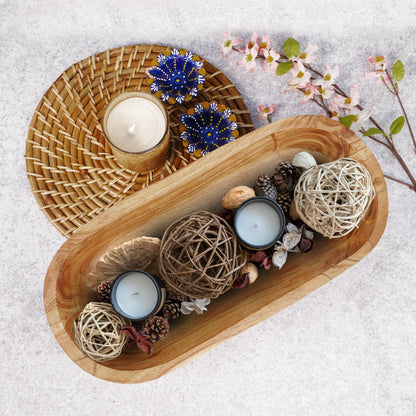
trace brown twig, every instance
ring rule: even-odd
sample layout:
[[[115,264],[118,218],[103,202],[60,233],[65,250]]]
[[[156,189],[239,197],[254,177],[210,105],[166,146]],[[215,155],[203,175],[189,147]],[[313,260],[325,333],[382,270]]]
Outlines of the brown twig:
[[[388,71],[386,69],[386,73],[392,85],[395,94],[394,94],[397,98],[400,106],[401,108],[407,124],[411,137],[415,150],[416,152],[416,141],[406,112],[399,94],[399,90],[397,84],[393,82],[393,81]]]
[[[384,174],[384,176],[385,178],[393,181],[403,185],[416,192],[416,187],[403,181],[392,177],[388,175]]]

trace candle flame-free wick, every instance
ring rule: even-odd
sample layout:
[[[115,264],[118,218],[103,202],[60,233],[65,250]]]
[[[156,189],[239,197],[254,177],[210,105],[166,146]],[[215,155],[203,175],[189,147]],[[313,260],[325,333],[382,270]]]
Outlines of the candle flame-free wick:
[[[128,127],[127,131],[129,135],[134,136],[136,128],[136,124],[134,123],[133,123]]]
[[[131,296],[137,296],[141,294],[138,292],[134,292],[136,293],[132,293]]]

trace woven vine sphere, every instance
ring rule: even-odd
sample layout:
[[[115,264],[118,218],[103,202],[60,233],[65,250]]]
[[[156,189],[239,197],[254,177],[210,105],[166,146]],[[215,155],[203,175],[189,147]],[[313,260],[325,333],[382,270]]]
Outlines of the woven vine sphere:
[[[237,241],[236,235],[230,226],[220,217],[211,213],[203,211],[186,216],[174,223],[165,231],[162,241],[160,255],[160,272],[167,285],[176,293],[199,299],[206,298],[216,298],[228,290],[238,276],[244,261],[241,248]]]
[[[313,229],[327,237],[332,238],[342,237],[357,227],[365,215],[375,194],[370,175],[366,168],[352,159],[344,158],[335,161],[310,168],[302,175],[295,189],[294,198],[297,212],[302,220]]]
[[[102,362],[117,358],[121,353],[128,340],[128,336],[119,332],[122,326],[131,324],[130,322],[117,314],[110,303],[91,302],[88,303],[75,321],[73,326],[75,341],[81,350],[90,358],[96,361]]]

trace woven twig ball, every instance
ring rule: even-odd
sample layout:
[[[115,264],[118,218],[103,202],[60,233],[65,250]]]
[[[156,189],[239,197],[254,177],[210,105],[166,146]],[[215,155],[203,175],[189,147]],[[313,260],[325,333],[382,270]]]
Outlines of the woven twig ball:
[[[162,241],[160,255],[160,272],[162,277],[173,292],[199,299],[208,298],[216,298],[231,288],[234,281],[238,276],[244,261],[241,248],[237,241],[236,235],[230,226],[220,217],[211,213],[203,211],[186,216],[174,223],[165,231]]]
[[[326,237],[333,238],[342,237],[357,227],[365,215],[374,197],[375,193],[370,174],[364,166],[352,159],[344,158],[332,162],[312,167],[302,175],[295,189],[294,198],[297,212],[302,220],[313,229]]]
[[[98,302],[89,302],[75,321],[73,326],[75,342],[88,358],[101,362],[117,358],[121,353],[128,340],[128,336],[119,332],[123,325],[132,325],[129,321],[118,315],[114,310],[111,304]]]

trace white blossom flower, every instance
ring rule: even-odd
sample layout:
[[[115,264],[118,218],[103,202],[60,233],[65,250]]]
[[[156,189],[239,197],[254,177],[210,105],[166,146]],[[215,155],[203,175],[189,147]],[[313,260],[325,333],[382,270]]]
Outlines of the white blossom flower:
[[[256,65],[256,59],[258,52],[258,45],[253,46],[251,49],[247,46],[245,52],[245,54],[241,61],[238,61],[237,64],[239,66],[245,66],[247,71],[251,72],[255,69]]]
[[[190,298],[190,301],[183,301],[181,304],[181,312],[184,314],[189,314],[193,312],[195,312],[200,315],[201,314],[208,309],[205,307],[210,303],[210,299],[209,298],[199,299]]]
[[[340,69],[338,65],[337,65],[333,67],[327,66],[325,67],[323,73],[324,73],[323,77],[318,79],[314,81],[314,85],[319,86],[321,86],[324,90],[334,84],[336,79],[339,75],[339,71]]]
[[[231,36],[231,33],[228,31],[223,33],[223,41],[221,45],[221,51],[224,57],[227,58],[229,57],[229,54],[232,49],[232,47],[237,45],[242,42],[242,39],[235,37]]]
[[[366,109],[362,110],[357,109],[359,108],[354,107],[346,111],[347,116],[348,115],[354,115],[355,117],[350,128],[352,130],[357,133],[361,128],[365,120],[366,121],[371,115],[371,110]]]
[[[280,56],[275,50],[271,49],[269,50],[263,49],[264,60],[263,65],[263,70],[267,72],[269,72],[274,75],[275,74],[278,63],[276,62],[279,60]]]
[[[308,64],[315,61],[318,57],[314,53],[318,50],[318,46],[313,44],[308,44],[308,45],[304,52],[299,53],[297,56],[292,56],[294,57],[289,58],[289,60],[296,61],[303,63]]]
[[[288,79],[289,89],[290,90],[298,89],[299,88],[303,88],[307,85],[309,81],[311,76],[310,72],[307,71],[304,66],[301,62],[295,62],[295,63],[290,70],[292,77]]]

